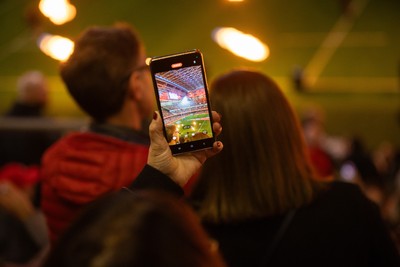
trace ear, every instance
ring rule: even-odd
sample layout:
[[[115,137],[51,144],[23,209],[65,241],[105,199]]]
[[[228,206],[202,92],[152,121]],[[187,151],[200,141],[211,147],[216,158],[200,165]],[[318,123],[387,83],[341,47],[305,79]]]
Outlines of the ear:
[[[142,88],[140,76],[138,72],[133,72],[130,77],[129,82],[128,91],[128,95],[129,99],[136,100],[140,100],[142,97],[142,91],[141,86]]]

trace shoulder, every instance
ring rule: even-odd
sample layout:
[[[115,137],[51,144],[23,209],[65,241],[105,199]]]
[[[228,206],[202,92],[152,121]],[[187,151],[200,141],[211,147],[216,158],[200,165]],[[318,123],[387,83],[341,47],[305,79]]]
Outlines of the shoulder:
[[[346,182],[336,181],[332,181],[329,185],[327,190],[320,195],[323,197],[325,197],[330,199],[348,203],[351,201],[354,203],[354,201],[359,202],[369,202],[369,201],[364,194],[361,189],[358,185]]]
[[[332,182],[331,182],[327,193],[330,194],[335,195],[339,195],[339,193],[341,197],[358,198],[364,198],[364,195],[359,186],[355,184],[346,182],[338,181],[334,181]]]
[[[358,185],[339,181],[335,181],[330,183],[326,189],[320,193],[318,197],[308,206],[304,208],[307,211],[318,214],[323,214],[324,217],[337,218],[334,220],[339,220],[338,218],[346,218],[346,220],[363,220],[372,215],[374,216],[379,213],[377,205],[367,198]]]
[[[346,232],[351,229],[348,235],[352,235],[355,233],[361,233],[369,235],[368,232],[373,231],[383,223],[380,211],[379,206],[368,198],[359,186],[351,183],[334,181],[330,185],[328,189],[324,192],[307,208],[305,208],[305,213],[321,223],[320,225],[326,224]]]
[[[106,187],[127,185],[136,176],[146,163],[148,152],[148,148],[144,146],[132,144],[114,138],[91,133],[71,133],[61,139],[49,149],[46,152],[42,159],[41,170],[42,178],[44,182],[48,181],[55,185],[57,180],[55,177],[62,179],[68,178],[68,184],[73,180],[78,184],[77,188],[81,187],[81,183],[90,181],[98,184],[99,182]],[[110,175],[115,178],[110,180]],[[63,179],[60,186],[64,183]],[[97,191],[93,188],[92,191]]]
[[[133,151],[148,152],[148,146],[141,144],[137,143],[133,143],[118,139],[113,137],[95,133],[91,132],[73,132],[64,136],[51,146],[49,150],[53,152],[58,151],[63,151],[66,149],[77,149],[87,151],[91,150],[95,150],[99,151],[106,150],[109,152],[118,151],[119,153],[123,151],[130,152],[128,151]]]

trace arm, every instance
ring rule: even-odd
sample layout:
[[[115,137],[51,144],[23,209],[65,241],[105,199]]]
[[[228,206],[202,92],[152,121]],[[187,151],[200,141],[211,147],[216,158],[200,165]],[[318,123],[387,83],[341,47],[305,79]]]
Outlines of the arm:
[[[149,165],[146,165],[135,180],[131,184],[128,189],[132,191],[144,189],[159,189],[167,191],[178,196],[183,196],[184,193],[181,187],[170,178],[166,175]]]
[[[131,185],[128,189],[164,189],[178,195],[183,195],[183,191],[181,187],[185,185],[190,178],[198,171],[207,158],[214,156],[222,150],[223,146],[221,142],[219,141],[214,142],[213,148],[177,156],[173,156],[171,152],[168,144],[163,134],[162,127],[162,122],[158,112],[155,112],[149,128],[150,139],[151,141],[147,165]],[[220,123],[220,115],[216,112],[213,111],[213,129],[217,136],[220,134],[222,130]]]

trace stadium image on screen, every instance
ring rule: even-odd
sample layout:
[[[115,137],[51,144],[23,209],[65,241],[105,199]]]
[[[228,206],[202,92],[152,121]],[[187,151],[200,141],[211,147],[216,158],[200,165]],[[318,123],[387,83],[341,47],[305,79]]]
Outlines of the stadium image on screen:
[[[192,66],[189,67],[157,73],[155,76],[159,94],[159,98],[167,136],[167,140],[170,145],[174,145],[191,141],[204,139],[212,137],[212,132],[209,115],[207,107],[207,102],[205,88],[201,70],[201,66]]]

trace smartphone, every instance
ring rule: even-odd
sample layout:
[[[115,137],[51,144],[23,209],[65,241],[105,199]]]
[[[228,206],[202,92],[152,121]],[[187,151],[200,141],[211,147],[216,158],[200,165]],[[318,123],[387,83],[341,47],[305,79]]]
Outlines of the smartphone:
[[[154,57],[150,61],[150,68],[158,106],[162,118],[164,134],[167,141],[173,154],[177,154],[186,153],[211,148],[215,140],[215,135],[212,129],[212,118],[204,62],[202,53],[198,49],[164,56]]]

